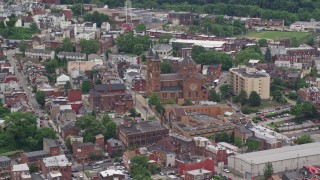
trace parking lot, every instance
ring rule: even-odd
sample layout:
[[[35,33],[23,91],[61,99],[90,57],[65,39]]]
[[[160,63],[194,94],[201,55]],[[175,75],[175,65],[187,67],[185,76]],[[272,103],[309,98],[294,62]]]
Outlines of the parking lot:
[[[314,126],[318,125],[313,122],[309,120],[310,121],[298,122],[285,122],[282,124],[277,125],[276,127],[280,130],[288,131],[292,130],[301,129],[306,129],[304,130],[305,132],[309,131],[313,131],[318,129],[311,129],[316,127]]]

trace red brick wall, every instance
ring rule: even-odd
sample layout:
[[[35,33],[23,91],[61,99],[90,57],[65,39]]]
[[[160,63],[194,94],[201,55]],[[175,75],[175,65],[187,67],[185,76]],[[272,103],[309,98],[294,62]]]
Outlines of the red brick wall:
[[[62,131],[61,134],[63,139],[64,139],[71,135],[79,135],[78,131],[75,129],[69,129],[65,131]]]
[[[77,89],[77,90],[70,89],[68,92],[68,99],[70,102],[81,101],[82,101],[82,94],[81,90]]]
[[[52,147],[54,148],[50,148],[50,150],[49,155],[52,156],[56,156],[60,155],[60,147]]]

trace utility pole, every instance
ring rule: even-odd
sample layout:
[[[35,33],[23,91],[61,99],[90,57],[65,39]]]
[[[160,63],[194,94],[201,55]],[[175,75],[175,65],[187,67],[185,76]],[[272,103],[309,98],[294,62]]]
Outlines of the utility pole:
[[[299,167],[299,154],[297,154],[297,170]]]
[[[253,173],[252,160],[251,161],[251,179],[253,180],[254,178]]]

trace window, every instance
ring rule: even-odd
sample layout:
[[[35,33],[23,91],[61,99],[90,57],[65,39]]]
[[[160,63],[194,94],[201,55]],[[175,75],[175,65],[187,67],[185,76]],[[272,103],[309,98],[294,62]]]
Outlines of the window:
[[[191,92],[189,92],[189,97],[191,97]]]

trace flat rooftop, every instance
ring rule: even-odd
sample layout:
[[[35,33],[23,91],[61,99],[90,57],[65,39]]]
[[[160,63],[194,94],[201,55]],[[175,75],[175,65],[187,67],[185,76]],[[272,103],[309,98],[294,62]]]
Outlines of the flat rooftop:
[[[269,75],[268,73],[260,71],[252,72],[248,73],[246,68],[231,68],[230,70],[234,72],[238,72],[237,73],[242,75],[244,77],[253,78],[268,77]]]
[[[148,132],[158,131],[162,130],[166,130],[166,128],[157,121],[152,121],[148,122],[142,122],[134,124],[133,122],[131,125],[131,127],[126,127],[126,126],[122,124],[118,127],[127,133],[128,134],[132,134]]]
[[[222,47],[223,44],[228,42],[226,41],[213,41],[197,40],[180,39],[173,39],[172,38],[171,43],[177,43],[192,44],[205,47],[206,48],[218,48]]]
[[[61,155],[57,156],[49,157],[43,159],[43,161],[46,167],[60,167],[71,166],[72,162],[71,164],[68,159],[67,159],[65,155]]]
[[[198,114],[200,115],[196,115],[190,116],[193,118],[199,120],[208,122],[218,120],[216,118],[208,116],[209,115],[202,114]]]
[[[242,160],[243,161],[247,163],[251,163],[251,160],[253,164],[264,164],[267,162],[272,162],[291,159],[297,158],[299,154],[299,158],[315,155],[320,155],[320,142],[315,142],[317,143],[312,143],[300,145],[292,146],[288,146],[280,148],[261,151],[237,155],[236,154],[236,159]],[[232,159],[235,157],[229,157]]]
[[[235,127],[236,125],[232,123],[225,122],[207,126],[202,125],[194,127],[192,126],[188,126],[183,123],[177,122],[173,123],[175,124],[185,131],[189,131],[189,132],[202,130],[214,128],[229,127]]]
[[[186,173],[193,175],[198,175],[210,173],[212,172],[204,169],[196,169],[194,170],[189,171]]]

